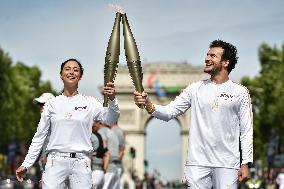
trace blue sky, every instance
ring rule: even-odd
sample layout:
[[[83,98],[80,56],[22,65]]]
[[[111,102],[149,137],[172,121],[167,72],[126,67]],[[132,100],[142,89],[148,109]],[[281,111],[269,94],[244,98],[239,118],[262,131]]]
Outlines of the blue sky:
[[[235,70],[230,74],[232,79],[237,80],[246,75],[251,77],[256,76],[260,68],[257,53],[259,45],[263,42],[279,46],[284,42],[284,0],[278,0],[181,0],[118,0],[114,1],[104,0],[48,0],[1,0],[0,13],[0,45],[15,61],[20,61],[30,65],[37,65],[42,71],[44,80],[50,80],[55,88],[59,91],[63,87],[59,77],[59,67],[61,62],[72,57],[78,58],[83,64],[86,70],[80,85],[80,91],[89,95],[94,95],[100,97],[97,87],[103,83],[103,69],[105,53],[114,20],[114,12],[109,9],[109,4],[117,4],[123,7],[128,16],[129,22],[140,52],[142,63],[164,61],[182,62],[186,61],[194,65],[202,65],[210,42],[215,39],[219,38],[237,45],[240,58]],[[121,50],[120,63],[125,64],[124,54]],[[159,132],[156,127],[148,127],[153,132]]]
[[[180,136],[181,128],[176,120],[172,120],[168,122],[164,122],[156,119],[152,119],[147,126],[146,131],[146,158],[148,162],[148,166],[147,171],[152,175],[156,169],[161,175],[161,179],[165,180],[169,180],[180,179],[182,170],[181,163],[181,140]]]

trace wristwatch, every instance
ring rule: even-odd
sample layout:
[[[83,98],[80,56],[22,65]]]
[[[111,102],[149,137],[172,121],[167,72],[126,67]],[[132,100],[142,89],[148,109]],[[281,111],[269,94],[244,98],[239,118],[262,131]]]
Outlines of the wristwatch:
[[[150,114],[152,114],[155,110],[155,105],[153,103],[149,102],[148,102],[145,107],[146,111]]]
[[[246,165],[250,168],[252,168],[253,164],[252,162],[248,162]]]

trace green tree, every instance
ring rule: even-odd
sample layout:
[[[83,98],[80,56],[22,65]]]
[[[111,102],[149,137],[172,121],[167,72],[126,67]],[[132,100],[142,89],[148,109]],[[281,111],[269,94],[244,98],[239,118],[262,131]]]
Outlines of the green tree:
[[[283,120],[284,116],[284,52],[284,43],[281,48],[271,47],[265,43],[260,46],[259,51],[259,58],[261,66],[260,72],[257,76],[252,79],[245,77],[242,80],[242,84],[248,87],[250,91],[251,95],[254,114],[254,139],[255,157],[263,159],[265,156],[266,150],[266,145],[274,129],[276,135],[275,137],[279,139],[280,145],[283,145],[284,133],[284,124]]]
[[[12,61],[8,54],[6,53],[0,48],[0,88],[1,86],[0,95],[0,131],[1,129],[0,136],[0,143],[2,146],[6,142],[8,137],[6,136],[11,133],[7,133],[8,129],[8,124],[5,124],[12,121],[11,116],[5,116],[12,112],[7,110],[10,110],[12,102],[11,102],[9,97],[12,92],[13,85],[12,87],[11,82],[11,77],[12,69],[11,71]]]
[[[50,82],[41,81],[41,72],[37,66],[30,67],[20,62],[13,64],[11,59],[7,53],[0,49],[0,98],[1,102],[0,107],[0,144],[5,145],[9,142],[9,138],[14,135],[16,136],[19,141],[30,142],[32,137],[36,130],[40,114],[37,105],[33,104],[33,99],[38,96],[43,92],[53,92],[55,95],[55,92],[52,88]]]

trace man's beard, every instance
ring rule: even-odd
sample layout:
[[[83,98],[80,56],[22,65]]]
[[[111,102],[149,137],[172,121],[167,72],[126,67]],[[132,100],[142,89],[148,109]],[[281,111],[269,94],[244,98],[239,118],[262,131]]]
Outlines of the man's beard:
[[[216,63],[215,65],[211,65],[214,67],[211,69],[206,69],[206,67],[204,68],[204,72],[210,74],[212,76],[216,75],[221,71],[221,67],[220,63]]]

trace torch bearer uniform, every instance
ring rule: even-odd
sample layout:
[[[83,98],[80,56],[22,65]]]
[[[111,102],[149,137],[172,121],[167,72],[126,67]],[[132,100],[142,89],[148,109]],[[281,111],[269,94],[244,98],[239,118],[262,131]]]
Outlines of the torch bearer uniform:
[[[239,144],[241,145],[242,155],[241,165],[253,161],[253,139],[252,116],[251,105],[248,90],[242,86],[229,80],[221,84],[216,84],[209,79],[190,84],[176,99],[166,106],[156,105],[155,110],[152,114],[155,117],[167,121],[182,114],[191,107],[191,121],[189,133],[188,156],[185,167],[185,175],[190,189],[195,189],[200,188],[205,189],[209,189],[213,186],[214,189],[220,189],[224,188],[235,189],[237,188],[238,171],[240,166],[240,159]]]
[[[33,138],[27,155],[22,165],[27,168],[31,167],[36,160],[39,154],[44,141],[47,136],[49,129],[50,131],[50,139],[47,148],[49,154],[47,160],[46,166],[43,175],[43,189],[60,189],[64,187],[64,182],[66,178],[69,178],[71,189],[91,188],[91,168],[90,153],[93,150],[90,138],[91,138],[93,120],[102,120],[106,123],[112,124],[116,122],[119,116],[119,110],[117,100],[109,101],[109,105],[108,108],[104,108],[100,102],[93,97],[91,97],[80,94],[70,97],[65,96],[62,94],[53,99],[49,100],[45,105],[43,112],[41,114],[41,118],[36,132]]]

